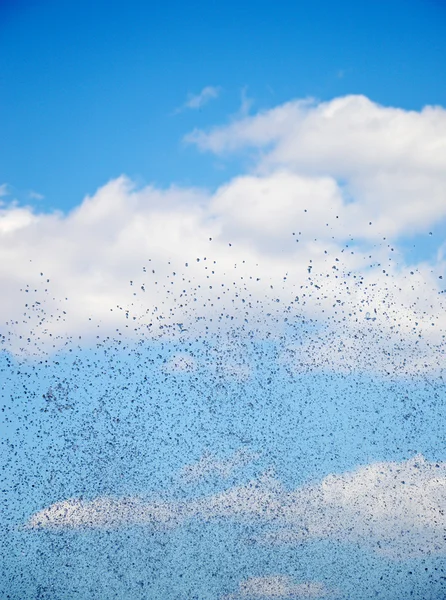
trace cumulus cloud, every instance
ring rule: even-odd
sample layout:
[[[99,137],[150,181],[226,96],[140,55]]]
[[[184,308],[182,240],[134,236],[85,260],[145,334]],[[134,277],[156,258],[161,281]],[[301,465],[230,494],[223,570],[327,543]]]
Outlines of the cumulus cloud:
[[[302,177],[327,177],[338,183],[344,199],[339,217],[345,224],[344,213],[352,217],[348,222],[349,228],[356,223],[352,235],[367,235],[366,223],[372,220],[375,226],[370,233],[396,236],[409,232],[419,231],[446,216],[444,197],[446,185],[446,110],[441,107],[427,107],[419,112],[379,106],[363,96],[348,96],[321,103],[309,100],[292,101],[256,115],[240,119],[226,126],[217,127],[207,132],[196,130],[186,137],[186,141],[196,144],[200,149],[223,155],[246,148],[259,149],[259,159],[255,169],[259,173],[270,173],[278,169],[285,169]]]
[[[293,491],[287,491],[271,472],[247,484],[233,487],[223,492],[182,502],[145,503],[139,500],[99,498],[89,502],[73,500],[58,503],[33,515],[26,525],[32,529],[63,527],[111,527],[136,524],[176,525],[193,518],[207,521],[217,518],[264,523],[270,525],[269,531],[254,539],[259,543],[274,544],[301,544],[314,539],[328,539],[341,543],[355,543],[396,560],[426,555],[444,555],[446,551],[446,463],[427,462],[421,455],[403,462],[377,462],[346,473],[328,475],[320,483],[305,485]]]
[[[333,595],[333,591],[328,589],[324,584],[316,582],[295,583],[292,578],[286,575],[272,575],[268,576],[251,577],[239,583],[239,592],[225,596],[226,599],[249,598],[281,599],[284,598],[320,598]]]
[[[310,368],[363,369],[402,374],[441,370],[446,330],[445,296],[439,278],[446,272],[446,259],[439,239],[437,261],[408,264],[398,242],[399,236],[422,231],[445,216],[444,109],[428,107],[419,113],[381,107],[362,97],[352,96],[322,103],[296,101],[192,137],[201,148],[221,153],[251,146],[259,147],[259,159],[252,173],[234,178],[213,192],[173,187],[161,190],[151,186],[139,189],[125,176],[109,182],[68,214],[40,212],[11,204],[0,209],[0,282],[4,293],[0,311],[0,321],[8,323],[3,345],[17,353],[35,353],[63,346],[68,339],[106,337],[117,333],[129,337],[185,337],[239,326],[259,336],[272,335],[284,342],[279,360],[292,371]],[[244,358],[216,358],[222,375],[249,378],[250,366]],[[317,337],[303,336],[297,325],[304,321],[317,323]]]
[[[195,95],[190,93],[187,100],[181,108],[177,109],[177,112],[187,109],[192,109],[196,110],[201,108],[211,100],[215,99],[219,96],[221,91],[220,87],[212,86],[205,86],[201,91],[201,92]]]

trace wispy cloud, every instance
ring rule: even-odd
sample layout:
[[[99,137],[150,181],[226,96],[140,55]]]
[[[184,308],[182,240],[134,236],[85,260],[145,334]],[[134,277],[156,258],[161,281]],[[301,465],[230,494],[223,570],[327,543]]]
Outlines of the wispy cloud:
[[[206,86],[197,94],[189,94],[187,99],[185,103],[174,112],[177,113],[181,112],[187,109],[196,110],[200,109],[207,104],[210,100],[215,99],[220,95],[221,91],[221,87],[211,86]]]
[[[247,92],[249,87],[245,86],[241,92],[241,103],[238,114],[237,113],[237,118],[244,118],[248,116],[251,109],[254,103],[254,99],[249,97]]]
[[[0,185],[0,198],[5,196],[9,195],[10,191],[9,190],[9,185],[5,183]]]
[[[42,194],[33,190],[30,190],[28,194],[29,198],[33,200],[43,200],[45,196]]]

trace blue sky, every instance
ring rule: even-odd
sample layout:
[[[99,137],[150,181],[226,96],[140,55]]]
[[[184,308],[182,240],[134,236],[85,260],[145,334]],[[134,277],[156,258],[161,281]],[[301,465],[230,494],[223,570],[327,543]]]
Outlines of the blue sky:
[[[446,596],[445,546],[446,474],[445,413],[446,297],[446,8],[442,2],[210,2],[172,3],[68,2],[2,2],[0,8],[0,319],[1,436],[0,591],[1,599],[118,600],[301,600],[305,598],[437,600]]]
[[[348,1],[282,2],[278,8],[267,2],[177,2],[161,3],[81,2],[2,2],[0,48],[2,70],[0,123],[3,138],[0,179],[11,184],[23,202],[29,189],[45,196],[37,207],[70,209],[108,180],[124,173],[144,183],[216,186],[240,169],[237,164],[216,165],[214,160],[181,143],[182,137],[191,129],[225,122],[240,109],[242,89],[252,101],[252,111],[272,107],[294,98],[314,97],[325,101],[345,94],[360,93],[379,103],[418,111],[426,104],[445,105],[445,9],[441,2],[354,2]],[[197,94],[207,85],[222,87],[220,97],[200,110],[172,113],[185,102],[188,93]]]

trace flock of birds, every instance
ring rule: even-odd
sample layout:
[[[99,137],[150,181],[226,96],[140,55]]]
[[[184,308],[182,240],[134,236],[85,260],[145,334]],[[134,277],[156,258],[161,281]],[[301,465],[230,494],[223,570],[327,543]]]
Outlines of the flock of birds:
[[[68,593],[53,584],[54,568],[61,570],[65,583],[72,573],[81,573],[86,538],[77,539],[73,532],[36,537],[20,528],[31,515],[54,502],[78,496],[121,495],[166,489],[175,484],[178,496],[190,494],[188,486],[174,477],[175,467],[195,462],[200,447],[221,453],[245,448],[249,456],[278,456],[273,447],[255,448],[267,430],[281,436],[275,424],[280,410],[309,419],[316,413],[320,419],[324,411],[319,405],[342,380],[363,393],[368,384],[375,397],[373,410],[379,413],[378,380],[395,389],[404,381],[403,420],[444,401],[445,341],[443,290],[431,284],[441,273],[427,279],[417,269],[396,264],[391,245],[384,239],[376,262],[367,251],[358,267],[358,247],[349,242],[332,251],[319,247],[308,260],[279,274],[243,260],[222,265],[210,255],[163,264],[152,258],[125,286],[122,302],[103,308],[103,318],[89,314],[89,307],[76,308],[76,327],[70,321],[70,299],[55,296],[49,276],[39,271],[39,282],[23,286],[23,307],[2,327],[0,365],[2,388],[2,536],[0,550],[3,556],[1,599],[50,598],[118,598],[129,582],[119,563],[125,553],[141,565],[142,574],[135,577],[128,598],[152,598],[148,582],[163,565],[163,552],[173,561],[167,534],[152,535],[154,546],[150,551],[139,533],[124,533],[122,538],[102,532],[96,540],[103,558],[95,563],[117,581],[115,589],[104,580],[92,590],[85,581]],[[446,590],[443,569],[429,573],[432,590]],[[230,480],[233,468],[221,460],[219,469]],[[169,589],[163,598],[194,598]],[[328,415],[335,439],[337,414]],[[130,547],[135,534],[140,554]],[[144,551],[152,557],[150,566],[143,557]],[[291,234],[302,244],[302,232]],[[323,447],[315,444],[314,457]],[[382,263],[382,247],[388,262]],[[215,563],[214,570],[227,568]],[[240,597],[248,597],[241,586]],[[385,397],[380,408],[385,412]]]

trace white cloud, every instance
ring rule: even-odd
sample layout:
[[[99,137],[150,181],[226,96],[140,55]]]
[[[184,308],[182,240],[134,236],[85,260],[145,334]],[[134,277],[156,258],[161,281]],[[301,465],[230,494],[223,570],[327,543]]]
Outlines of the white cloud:
[[[342,202],[334,181],[301,177],[291,174],[276,174],[271,176],[238,178],[211,196],[196,190],[169,189],[162,191],[149,187],[136,191],[125,177],[109,183],[70,214],[37,214],[28,208],[11,207],[0,210],[0,279],[5,292],[0,309],[2,321],[17,321],[10,344],[16,352],[23,344],[17,336],[30,337],[27,349],[62,344],[67,336],[96,335],[92,324],[99,323],[101,336],[113,334],[117,327],[128,336],[194,336],[199,327],[230,328],[247,320],[253,329],[274,332],[274,320],[284,321],[284,307],[294,304],[292,312],[286,314],[290,325],[299,317],[317,319],[322,327],[327,327],[324,361],[336,365],[341,337],[349,342],[370,325],[377,353],[400,341],[403,334],[408,348],[392,353],[396,371],[413,362],[435,367],[446,326],[446,313],[437,275],[428,264],[405,267],[396,263],[387,245],[373,249],[352,244],[348,250],[338,241],[345,234],[342,223],[335,232],[324,226],[334,208]],[[224,373],[247,377],[250,371],[245,357],[229,356],[215,359]],[[313,215],[295,207],[292,195],[301,207],[311,200]],[[301,358],[309,364],[318,355],[307,351]],[[345,354],[344,364],[359,365]],[[26,305],[31,319],[21,319]],[[365,320],[368,312],[374,315],[372,321]]]
[[[271,524],[270,532],[255,539],[260,543],[277,544],[299,544],[315,539],[328,539],[342,543],[355,543],[396,560],[426,555],[446,555],[446,463],[427,462],[421,455],[403,462],[380,462],[361,467],[351,472],[327,475],[319,484],[306,485],[288,492],[275,478],[273,473],[267,473],[261,478],[214,495],[201,497],[185,502],[169,502],[149,503],[138,500],[100,498],[90,501],[71,500],[58,503],[33,515],[26,525],[32,529],[63,527],[96,527],[103,528],[139,524],[179,525],[186,520],[195,518],[207,521],[220,518]]]
[[[195,110],[200,109],[211,100],[216,98],[220,95],[221,89],[220,87],[212,86],[205,86],[201,91],[201,92],[195,95],[190,93],[187,100],[181,108],[177,109],[177,112],[180,112],[185,109],[193,109]]]
[[[417,456],[403,463],[389,462],[374,463],[340,475],[335,474],[327,476],[320,485],[304,487],[288,494],[284,501],[281,516],[282,526],[266,536],[265,541],[280,543],[301,543],[309,539],[329,538],[340,542],[357,543],[395,559],[429,555],[442,555],[446,553],[446,463],[429,463],[421,456]]]
[[[422,230],[439,219],[446,217],[446,205],[444,198],[446,187],[446,110],[440,107],[427,107],[418,112],[379,106],[363,96],[349,96],[322,103],[311,101],[293,101],[256,115],[240,119],[226,126],[217,127],[207,132],[196,130],[185,139],[203,149],[222,155],[247,148],[256,148],[260,152],[256,169],[257,173],[270,173],[279,168],[303,177],[321,177],[330,178],[339,183],[344,194],[343,212],[352,215],[356,224],[353,235],[367,235],[365,226],[371,219],[374,224],[369,235],[398,235]],[[352,203],[344,202],[350,198]]]
[[[99,497],[92,500],[72,499],[58,502],[34,514],[25,525],[27,529],[41,530],[46,529],[83,529],[87,528],[100,529],[111,529],[136,525],[153,525],[167,527],[178,523],[180,516],[174,507],[162,502],[147,503],[137,498],[125,498]]]
[[[0,235],[4,235],[3,240],[7,241],[7,235],[14,233],[22,229],[26,229],[27,228],[37,221],[37,217],[32,212],[29,208],[13,205],[6,208],[0,208]]]
[[[429,463],[420,455],[402,463],[390,462],[374,463],[343,474],[328,475],[320,484],[304,486],[290,492],[285,491],[280,484],[269,475],[265,478],[195,502],[193,512],[205,519],[216,517],[267,521],[275,528],[258,538],[259,543],[302,543],[309,540],[326,538],[343,543],[356,543],[395,559],[426,555],[442,555],[446,553],[446,463]]]
[[[320,598],[333,595],[333,591],[329,590],[324,584],[317,582],[313,582],[295,583],[292,578],[286,575],[270,575],[268,576],[251,577],[239,583],[239,592],[225,596],[225,598],[252,598],[276,599],[289,598]]]
[[[439,293],[445,288],[438,276],[446,274],[445,254],[439,248],[437,262],[407,265],[398,245],[398,236],[420,230],[445,216],[444,109],[430,108],[418,113],[380,107],[361,97],[346,97],[327,103],[292,102],[195,138],[201,146],[219,152],[251,144],[262,150],[255,173],[234,178],[213,192],[172,187],[162,190],[149,186],[139,190],[125,177],[109,182],[69,214],[46,214],[13,205],[0,209],[0,282],[3,292],[0,319],[11,331],[5,347],[31,353],[63,346],[67,339],[121,334],[128,337],[176,338],[241,328],[282,341],[280,361],[293,371],[312,368],[363,369],[402,375],[442,370],[446,329],[446,296]],[[252,369],[246,357],[216,355],[215,368],[226,377],[248,378]],[[296,324],[312,319],[317,325],[317,336],[302,336]]]
[[[184,466],[180,473],[181,479],[188,483],[196,483],[203,479],[214,475],[226,479],[230,477],[235,471],[249,464],[259,457],[259,454],[250,452],[244,449],[240,449],[234,453],[228,459],[219,459],[209,453],[205,453],[197,462]]]

